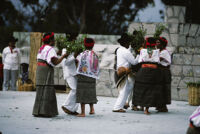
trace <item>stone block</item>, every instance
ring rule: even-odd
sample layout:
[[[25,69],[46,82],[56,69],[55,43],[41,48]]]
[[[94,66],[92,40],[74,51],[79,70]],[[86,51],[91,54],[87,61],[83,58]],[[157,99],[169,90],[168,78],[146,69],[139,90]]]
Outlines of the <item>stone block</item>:
[[[178,100],[183,101],[188,101],[188,91],[187,87],[183,88],[179,88],[181,89],[178,91]]]
[[[179,23],[180,21],[178,17],[172,16],[174,17],[168,17],[167,22],[170,23]]]
[[[190,24],[186,23],[184,26],[184,30],[183,33],[184,35],[188,35],[189,33],[190,28]]]
[[[178,33],[178,24],[176,23],[168,23],[168,27],[169,33],[176,34]]]
[[[200,65],[200,55],[193,55],[193,58],[192,65]]]
[[[196,77],[200,77],[200,66],[193,66],[193,70],[195,78]]]
[[[183,64],[184,62],[183,63],[184,58],[183,60],[183,54],[173,54],[172,60],[172,64]]]
[[[97,52],[101,52],[101,53],[105,52],[106,48],[107,50],[107,45],[105,44],[95,44],[93,48],[94,51]]]
[[[178,87],[181,79],[181,77],[176,76],[172,76],[172,80],[171,85],[173,87]]]
[[[179,35],[177,34],[170,34],[170,38],[171,40],[172,46],[178,46],[179,44],[178,43],[178,39]]]
[[[143,24],[143,23],[132,23],[129,25],[128,31],[129,33],[132,33],[135,29],[139,29],[139,27],[141,27],[141,24]],[[144,24],[145,24],[145,23]]]
[[[195,48],[193,47],[180,47],[178,48],[179,52],[178,50],[179,53],[188,54],[194,54],[195,52]]]
[[[183,64],[184,64],[188,65],[192,63],[192,54],[183,54],[183,58],[182,56],[183,60]]]
[[[178,76],[182,75],[182,70],[183,70],[181,65],[171,65],[170,70],[171,68],[171,72],[173,76]]]
[[[113,96],[111,90],[111,86],[109,84],[111,83],[107,82],[102,82],[98,81],[96,84],[96,94],[100,96],[107,96],[112,97]]]
[[[174,100],[179,100],[179,95],[177,90],[180,90],[176,88],[178,87],[173,87],[172,85],[171,90],[171,99]]]
[[[187,43],[185,43],[189,46],[195,46],[196,42],[195,38],[193,37],[188,37],[187,39]]]
[[[178,38],[178,45],[181,46],[185,46],[186,44],[186,36],[184,35],[179,35]]]
[[[166,12],[166,17],[170,17],[174,16],[173,7],[171,6],[166,6],[166,10],[165,8]]]
[[[200,25],[196,34],[196,36],[200,36]]]
[[[178,17],[179,23],[185,23],[185,13],[184,12],[180,12]]]
[[[156,25],[153,23],[147,23],[145,24],[144,25],[144,29],[147,29],[147,34],[154,34],[155,32]]]
[[[180,81],[180,83],[178,87],[185,88],[187,87],[187,84],[185,83],[189,82],[194,81],[194,78],[192,77],[183,77]]]
[[[197,46],[194,50],[195,55],[196,54],[200,54],[200,48],[198,47],[197,49]]]
[[[194,36],[192,37],[196,36],[196,35],[199,25],[195,24],[191,24],[189,32],[189,36]]]
[[[200,46],[200,36],[199,36],[194,39],[196,39],[195,46]]]
[[[179,34],[184,34],[184,25],[185,24],[181,23],[179,25],[178,32],[179,30]]]
[[[108,69],[100,69],[99,77],[99,81],[112,81],[110,79],[110,75]]]
[[[183,66],[183,75],[186,77],[193,77],[194,76],[193,71],[193,70],[192,66]]]

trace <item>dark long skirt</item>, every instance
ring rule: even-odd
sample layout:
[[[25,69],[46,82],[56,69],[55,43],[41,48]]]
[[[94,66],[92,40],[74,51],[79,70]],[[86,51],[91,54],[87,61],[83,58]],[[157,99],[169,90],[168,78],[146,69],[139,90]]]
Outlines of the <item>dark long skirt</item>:
[[[163,87],[163,80],[161,76],[161,71],[160,69],[148,68],[140,68],[138,72],[136,73],[135,82],[133,93],[133,97],[132,101],[133,105],[137,105],[147,107],[156,107],[161,106],[164,104],[164,100],[162,96],[164,94],[162,93]]]
[[[163,76],[163,93],[164,103],[167,104],[171,104],[171,73],[170,69],[161,69]]]
[[[81,75],[78,75],[77,89],[77,93],[76,96],[77,94],[76,101],[78,103],[91,104],[95,104],[97,103],[96,90],[96,79],[89,77]]]
[[[58,115],[57,103],[55,90],[53,86],[54,84],[54,70],[52,67],[46,66],[39,66],[37,67],[36,76],[36,94],[35,103],[33,109],[33,113],[31,113],[35,116],[41,116],[52,117]]]

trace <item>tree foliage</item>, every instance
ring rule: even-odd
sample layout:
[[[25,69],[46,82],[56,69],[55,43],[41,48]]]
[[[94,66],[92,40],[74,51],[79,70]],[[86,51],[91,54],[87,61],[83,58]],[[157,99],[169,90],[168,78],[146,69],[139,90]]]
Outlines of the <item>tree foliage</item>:
[[[0,36],[0,43],[4,44],[3,41],[8,34],[12,34],[14,30],[15,31],[24,31],[43,32],[47,32],[68,33],[73,32],[85,34],[120,34],[127,31],[128,24],[131,22],[134,22],[136,16],[139,11],[143,9],[150,4],[154,5],[154,0],[20,0],[16,1],[6,0],[1,0],[0,11],[0,32],[5,34],[4,36]],[[16,10],[16,3],[20,6]],[[5,45],[1,45],[1,51]]]

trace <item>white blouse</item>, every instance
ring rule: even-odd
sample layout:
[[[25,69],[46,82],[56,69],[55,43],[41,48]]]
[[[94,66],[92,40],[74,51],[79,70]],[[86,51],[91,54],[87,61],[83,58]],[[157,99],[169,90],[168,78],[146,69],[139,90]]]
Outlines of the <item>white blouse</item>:
[[[37,56],[37,60],[40,59],[45,61],[52,66],[55,66],[51,61],[52,58],[55,57],[57,58],[57,54],[55,50],[52,46],[46,45],[44,47],[42,46],[38,52]]]
[[[166,66],[170,65],[171,63],[171,56],[168,50],[165,49],[160,52],[160,57],[164,59],[165,60],[161,60],[160,63],[161,65]]]
[[[144,62],[154,62],[159,63],[160,62],[160,58],[159,55],[160,57],[159,49],[153,50],[152,51],[152,55],[150,56],[147,51],[147,49],[142,49],[140,52],[139,60],[138,61],[139,63]]]

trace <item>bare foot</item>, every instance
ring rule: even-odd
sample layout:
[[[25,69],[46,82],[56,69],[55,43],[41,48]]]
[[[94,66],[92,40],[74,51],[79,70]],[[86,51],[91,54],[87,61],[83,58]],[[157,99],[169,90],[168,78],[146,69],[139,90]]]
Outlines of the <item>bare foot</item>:
[[[93,111],[89,112],[89,114],[96,114],[94,113],[96,112]]]
[[[136,111],[140,110],[136,107],[138,106],[132,106],[132,110]]]
[[[77,114],[79,115],[75,115],[78,117],[85,117],[85,114]]]
[[[149,115],[150,113],[147,109],[146,111],[145,109],[144,114]]]

